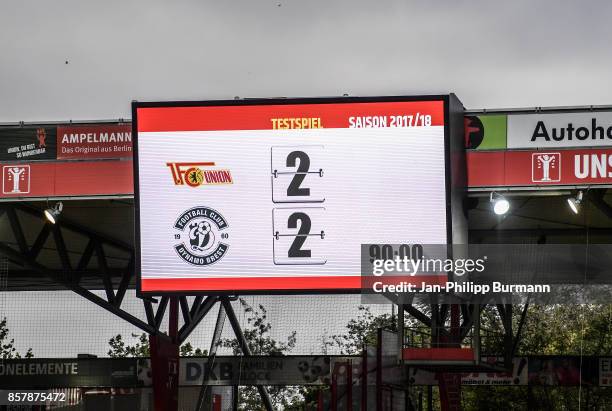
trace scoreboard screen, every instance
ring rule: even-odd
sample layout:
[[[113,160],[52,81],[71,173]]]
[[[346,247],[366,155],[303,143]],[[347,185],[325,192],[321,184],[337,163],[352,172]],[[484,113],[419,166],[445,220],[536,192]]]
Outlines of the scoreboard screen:
[[[139,292],[146,294],[353,292],[361,288],[361,244],[372,243],[400,244],[447,244],[449,236],[448,96],[408,97],[248,100],[155,103],[133,102],[133,118],[135,154],[136,236],[136,264]]]

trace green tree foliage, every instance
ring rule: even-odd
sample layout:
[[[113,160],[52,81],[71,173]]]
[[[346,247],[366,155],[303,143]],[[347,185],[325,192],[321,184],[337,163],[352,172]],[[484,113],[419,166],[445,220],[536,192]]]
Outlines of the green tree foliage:
[[[612,305],[582,304],[584,305],[532,305],[528,307],[527,314],[517,349],[516,355],[568,355],[601,356],[612,355]],[[575,387],[483,387],[462,386],[462,402],[465,410],[495,409],[523,410],[528,408],[528,397],[530,400],[529,409],[538,410],[578,410],[580,396],[580,408],[589,410],[612,409],[612,390],[595,387],[590,387],[586,382],[582,389]],[[488,307],[482,312],[482,327],[493,335],[501,334],[502,326],[494,307]],[[513,329],[516,334],[524,306],[515,306],[513,313]],[[489,341],[489,350],[497,346],[497,352],[502,353],[503,341],[499,339],[495,341]]]
[[[131,333],[133,338],[137,338],[137,342],[133,344],[127,344],[120,333],[109,340],[110,349],[108,351],[108,355],[113,358],[138,357],[149,357],[150,355],[149,337],[146,333],[138,334]],[[179,355],[182,357],[195,356],[204,356],[208,355],[208,351],[204,349],[195,348],[188,342],[180,346],[179,351]]]
[[[612,355],[612,305],[582,304],[584,305],[567,305],[529,306],[523,336],[518,347],[518,355]],[[514,322],[518,322],[517,317]]]
[[[132,338],[137,338],[137,342],[134,344],[126,344],[121,334],[116,335],[109,340],[110,349],[108,351],[108,355],[113,358],[136,357],[147,357],[150,355],[150,351],[148,335],[145,333],[140,334],[140,335],[132,333]]]
[[[369,307],[360,305],[358,308],[358,314],[356,318],[349,320],[346,326],[346,332],[341,334],[332,335],[323,341],[324,346],[326,351],[338,352],[342,355],[355,355],[361,353],[364,345],[376,345],[377,329],[380,328],[392,330],[396,329],[396,319],[389,314],[373,315]]]
[[[199,348],[195,348],[191,345],[192,344],[188,342],[182,345],[181,345],[179,350],[179,354],[181,357],[200,356],[207,356],[208,354],[208,350]]]
[[[244,336],[253,355],[263,355],[280,356],[288,354],[296,345],[296,331],[291,332],[283,342],[272,337],[272,326],[268,318],[267,310],[260,304],[254,308],[243,299],[239,299],[239,303],[245,315],[246,323],[242,325]],[[289,409],[304,401],[298,387],[286,387],[267,387],[275,409]],[[239,410],[250,411],[256,411],[265,410],[256,387],[247,386],[239,388]],[[220,340],[220,347],[229,348],[236,356],[241,354],[240,347],[236,338],[230,338]]]
[[[255,308],[250,305],[243,299],[238,299],[246,318],[246,323],[243,327],[243,333],[250,349],[252,355],[284,355],[293,349],[296,343],[296,331],[291,332],[284,343],[273,338],[271,332],[272,326],[267,316],[267,311],[264,306],[260,304]],[[220,346],[228,348],[236,355],[242,354],[237,339],[232,338],[230,339],[221,339]]]
[[[0,358],[3,359],[22,358],[22,356],[17,350],[14,343],[14,339],[9,337],[9,330],[6,317],[4,317],[0,322]],[[30,347],[23,356],[23,358],[31,358],[34,356]]]

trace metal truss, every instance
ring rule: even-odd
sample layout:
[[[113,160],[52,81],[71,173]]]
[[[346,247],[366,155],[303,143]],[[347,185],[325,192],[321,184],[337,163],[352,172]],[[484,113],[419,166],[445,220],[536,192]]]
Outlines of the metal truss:
[[[209,353],[209,361],[203,375],[203,380],[195,410],[200,411],[204,407],[206,402],[209,398],[210,387],[207,383],[216,359],[216,354],[226,317],[229,321],[243,356],[248,357],[252,356],[252,353],[233,308],[230,302],[237,297],[220,296],[219,298],[220,304],[217,318]],[[274,407],[267,387],[258,384],[256,387],[261,398],[263,405],[267,411],[273,411]],[[234,409],[238,409],[238,399],[236,391],[233,398],[234,404]]]
[[[9,260],[57,283],[112,313],[149,334],[167,337],[160,329],[169,301],[169,297],[153,298],[142,298],[146,319],[141,319],[121,308],[127,290],[135,281],[134,262],[134,250],[132,245],[62,218],[54,225],[47,222],[43,215],[43,210],[22,203],[0,204],[0,216],[6,214],[15,243],[0,241],[0,253],[6,256]],[[183,343],[217,301],[217,297],[197,296],[190,305],[186,297],[178,297],[184,325],[178,331],[178,342]],[[41,251],[51,237],[61,265],[61,269],[54,269],[44,265],[40,260]],[[65,240],[68,234],[86,238],[86,247],[79,253],[76,265],[72,263],[69,254],[74,254],[74,247],[69,250]],[[32,216],[40,228],[34,241],[30,245],[26,240],[22,224],[22,215]],[[123,267],[111,269],[105,250],[112,249],[126,255],[127,264]],[[101,280],[104,298],[88,289],[84,274],[95,276]],[[92,270],[88,268],[93,262],[96,268]]]
[[[121,318],[149,334],[169,338],[160,328],[171,298],[178,298],[178,307],[184,323],[178,331],[177,340],[179,344],[184,342],[217,302],[221,302],[244,354],[248,356],[250,352],[227,297],[211,296],[196,296],[190,304],[186,296],[151,298],[142,298],[146,319],[141,319],[121,308],[127,289],[135,282],[134,263],[134,250],[132,245],[62,218],[54,225],[47,223],[42,210],[23,203],[0,203],[0,216],[5,213],[15,242],[0,241],[0,252],[11,261],[55,282]],[[467,335],[479,317],[484,305],[477,302],[452,306],[448,304],[431,304],[431,314],[426,314],[412,304],[402,304],[389,296],[394,303],[401,305],[402,317],[404,312],[431,328],[438,338],[459,344]],[[515,337],[512,328],[512,305],[500,303],[497,307],[504,330],[504,354],[506,366],[510,368],[512,356],[516,350],[525,318],[527,305],[524,310]],[[53,240],[61,266],[59,270],[44,265],[40,260],[41,251],[49,240]],[[27,243],[22,224],[22,215],[32,216],[40,228],[33,242]],[[126,255],[127,264],[120,268],[111,268],[105,251],[111,249]],[[86,239],[86,244],[76,260],[70,257],[79,247],[67,247],[66,238],[75,235]],[[84,277],[92,275],[100,280],[104,294],[103,298],[90,290]],[[269,395],[259,387],[265,404],[269,404]],[[451,327],[444,327],[450,315]],[[93,264],[95,269],[88,268]]]

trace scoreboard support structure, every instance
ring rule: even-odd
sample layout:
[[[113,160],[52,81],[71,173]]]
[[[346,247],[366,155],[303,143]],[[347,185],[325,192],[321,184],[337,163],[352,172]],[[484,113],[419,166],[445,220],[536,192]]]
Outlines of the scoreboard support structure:
[[[246,339],[231,303],[239,297],[220,296],[219,300],[220,304],[216,323],[211,342],[209,354],[210,360],[207,367],[204,371],[203,381],[196,406],[195,411],[205,410],[209,399],[210,386],[205,384],[212,370],[216,356],[216,352],[226,318],[228,319],[244,356],[248,357],[252,355]],[[266,387],[258,384],[257,389],[260,395],[263,404],[267,411],[273,411],[274,409],[270,395]],[[234,389],[233,401],[237,407],[238,394]]]
[[[209,353],[210,362],[208,367],[204,371],[203,378],[203,382],[208,380],[215,362],[217,350],[225,320],[227,316],[225,311],[222,305],[220,305],[210,346]],[[203,384],[200,390],[196,407],[196,411],[200,411],[207,401],[210,394],[210,390],[208,385]]]
[[[221,303],[226,313],[235,335],[237,339],[243,355],[248,357],[252,355],[252,354],[247,341],[243,333],[233,308],[230,300],[226,295],[221,298]],[[265,386],[258,385],[257,388],[263,403],[267,411],[272,411],[274,410],[270,396]]]

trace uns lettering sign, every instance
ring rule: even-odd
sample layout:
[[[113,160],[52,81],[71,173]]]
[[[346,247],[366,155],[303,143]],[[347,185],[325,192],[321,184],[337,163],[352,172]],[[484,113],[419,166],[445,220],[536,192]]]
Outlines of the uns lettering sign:
[[[468,184],[472,190],[482,187],[536,187],[540,188],[566,186],[612,185],[612,149],[602,149],[567,150],[551,151],[515,151],[493,152],[472,152],[468,154]]]

